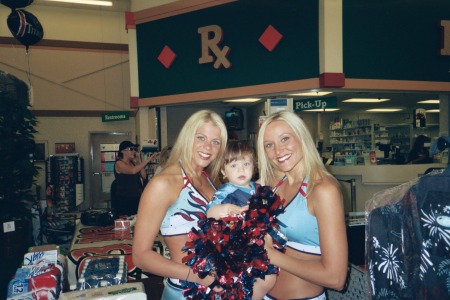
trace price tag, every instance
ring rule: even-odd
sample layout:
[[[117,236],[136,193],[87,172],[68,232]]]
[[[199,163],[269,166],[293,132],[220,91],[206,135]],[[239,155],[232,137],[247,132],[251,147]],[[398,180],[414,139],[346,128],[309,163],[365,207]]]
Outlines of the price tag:
[[[10,221],[8,222],[4,222],[3,225],[3,231],[4,233],[11,232],[15,231],[15,223],[14,221]]]

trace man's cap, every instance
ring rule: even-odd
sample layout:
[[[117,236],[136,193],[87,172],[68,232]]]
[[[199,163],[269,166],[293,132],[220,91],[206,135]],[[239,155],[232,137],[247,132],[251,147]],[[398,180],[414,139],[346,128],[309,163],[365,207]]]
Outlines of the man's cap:
[[[120,152],[125,149],[131,147],[137,147],[135,148],[139,147],[139,144],[134,144],[130,141],[124,141],[120,143],[119,148],[119,152]]]

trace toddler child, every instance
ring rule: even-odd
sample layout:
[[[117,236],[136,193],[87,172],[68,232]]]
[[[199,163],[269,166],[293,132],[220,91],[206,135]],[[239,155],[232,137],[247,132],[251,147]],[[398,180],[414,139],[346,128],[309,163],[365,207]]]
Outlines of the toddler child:
[[[253,194],[255,194],[258,184],[252,180],[255,168],[255,158],[253,149],[247,143],[240,141],[229,141],[226,147],[223,164],[221,170],[224,178],[227,182],[222,185],[216,192],[212,200],[207,206],[207,217],[217,219],[240,214],[248,209],[248,201]],[[253,291],[252,300],[259,299],[263,299],[266,294],[271,290],[275,283],[276,279],[276,274],[265,275],[265,279],[257,278],[253,286]]]

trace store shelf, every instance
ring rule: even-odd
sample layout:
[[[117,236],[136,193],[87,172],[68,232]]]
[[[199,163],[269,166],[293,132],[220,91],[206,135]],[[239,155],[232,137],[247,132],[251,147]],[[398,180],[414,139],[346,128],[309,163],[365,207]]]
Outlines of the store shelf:
[[[341,120],[330,124],[330,143],[336,153],[345,154],[353,154],[359,156],[365,151],[369,151],[373,149],[374,142],[373,141],[373,122],[369,119],[361,119],[359,120]]]
[[[159,163],[159,157],[155,159],[154,162],[149,163],[146,167],[147,176],[147,180],[151,180],[151,179],[155,174],[156,169]],[[143,161],[147,159],[150,156],[159,151],[156,149],[153,151],[145,151],[141,152],[141,160]]]

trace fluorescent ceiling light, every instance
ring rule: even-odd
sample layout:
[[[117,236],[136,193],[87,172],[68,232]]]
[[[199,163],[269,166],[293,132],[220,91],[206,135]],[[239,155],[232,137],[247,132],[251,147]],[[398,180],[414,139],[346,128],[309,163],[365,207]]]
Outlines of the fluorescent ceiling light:
[[[421,100],[423,101],[419,101],[416,103],[425,104],[439,104],[440,102],[440,100]]]
[[[305,92],[301,93],[289,94],[291,96],[321,96],[327,95],[333,93],[331,92]]]
[[[338,111],[341,109],[337,108],[329,108],[325,109],[318,109],[302,110],[305,112],[329,112]]]
[[[365,111],[372,112],[394,112],[401,111],[404,109],[396,108],[389,109],[387,108],[379,108],[375,109],[369,109]]]
[[[241,99],[237,99],[225,100],[222,102],[235,102],[246,103],[250,103],[255,102],[260,100],[262,98],[245,98]]]
[[[111,6],[113,5],[112,1],[104,1],[86,0],[47,0],[45,1],[56,2],[60,2],[78,4],[85,4],[92,5],[107,6]]]
[[[441,111],[438,109],[429,109],[431,110],[426,110],[426,113],[438,113]]]
[[[381,98],[352,98],[350,99],[344,100],[341,102],[345,102],[362,103],[378,103],[388,101],[391,99]]]

